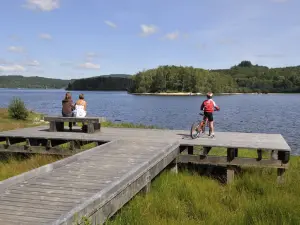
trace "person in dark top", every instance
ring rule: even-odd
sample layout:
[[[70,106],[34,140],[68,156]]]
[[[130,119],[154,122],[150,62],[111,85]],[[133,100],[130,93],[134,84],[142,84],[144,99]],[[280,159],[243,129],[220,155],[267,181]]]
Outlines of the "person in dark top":
[[[67,92],[65,95],[65,97],[62,101],[62,116],[65,117],[73,117],[74,115],[73,110],[75,109],[75,105],[73,103],[72,97],[70,93],[71,92]],[[72,130],[72,122],[69,122],[69,129]]]

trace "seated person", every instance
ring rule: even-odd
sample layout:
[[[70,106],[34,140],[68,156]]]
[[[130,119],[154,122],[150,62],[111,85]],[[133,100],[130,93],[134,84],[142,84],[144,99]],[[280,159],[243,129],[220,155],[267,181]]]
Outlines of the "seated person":
[[[68,92],[65,94],[65,98],[62,101],[62,116],[65,117],[72,117],[74,116],[73,111],[75,107],[74,106],[70,92]],[[72,122],[69,122],[69,129],[72,130]]]
[[[78,99],[75,104],[75,117],[85,117],[87,113],[86,110],[87,104],[85,100],[84,99],[84,95],[82,94],[80,94]]]

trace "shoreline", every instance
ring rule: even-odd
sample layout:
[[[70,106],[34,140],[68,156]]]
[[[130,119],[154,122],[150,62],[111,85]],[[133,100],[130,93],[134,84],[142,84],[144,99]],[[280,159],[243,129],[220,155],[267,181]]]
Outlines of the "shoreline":
[[[127,93],[133,95],[151,96],[204,96],[207,94],[202,93],[198,93],[180,92],[176,92],[170,93],[163,92],[159,93]],[[263,94],[261,93],[218,93],[213,95],[216,95],[214,96],[223,95],[234,95],[251,94]],[[267,94],[271,94],[273,93],[269,93]]]

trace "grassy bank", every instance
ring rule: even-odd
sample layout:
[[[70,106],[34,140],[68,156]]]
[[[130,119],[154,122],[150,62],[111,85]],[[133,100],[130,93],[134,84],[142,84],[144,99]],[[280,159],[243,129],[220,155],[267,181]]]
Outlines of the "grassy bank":
[[[11,177],[28,171],[39,167],[53,162],[61,158],[61,157],[57,156],[37,155],[31,155],[27,156],[20,154],[14,154],[0,153],[0,181]],[[0,131],[3,131],[35,126],[43,124],[41,121],[42,115],[37,113],[31,112],[26,120],[19,120],[11,119],[8,114],[8,110],[0,107]]]

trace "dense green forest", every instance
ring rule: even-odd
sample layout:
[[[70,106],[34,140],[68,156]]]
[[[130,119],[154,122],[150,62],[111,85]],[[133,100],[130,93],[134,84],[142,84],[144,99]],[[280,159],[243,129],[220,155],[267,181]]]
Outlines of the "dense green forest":
[[[133,80],[131,79],[131,75],[119,74],[112,74],[110,75],[106,75],[88,78],[83,79],[79,79],[69,83],[67,90],[93,90],[112,91],[126,91],[132,86]]]
[[[0,88],[65,88],[68,90],[92,90],[115,91],[127,91],[131,93],[137,93],[180,92],[204,93],[208,91],[213,91],[214,93],[253,92],[273,93],[280,92],[295,92],[300,93],[300,66],[277,68],[269,68],[265,66],[254,65],[249,61],[243,61],[229,69],[207,70],[198,68],[179,66],[159,66],[158,68],[142,71],[132,76],[123,74],[113,74],[74,80],[64,80],[39,77],[7,76],[0,76]]]
[[[0,88],[38,88],[47,89],[45,88],[52,89],[59,89],[66,88],[70,80],[66,80],[47,78],[35,76],[33,77],[26,77],[18,75],[9,75],[7,76],[0,76]]]
[[[243,61],[239,64],[234,66],[229,69],[215,70],[206,70],[198,68],[178,66],[161,66],[157,68],[139,72],[132,77],[134,82],[129,91],[133,93],[138,93],[175,92],[183,92],[204,93],[208,91],[212,91],[215,93],[226,93],[241,92],[245,93],[250,92],[262,92],[266,93],[273,92],[300,92],[300,66],[295,67],[275,68],[269,68],[264,66],[254,65],[249,61]]]

